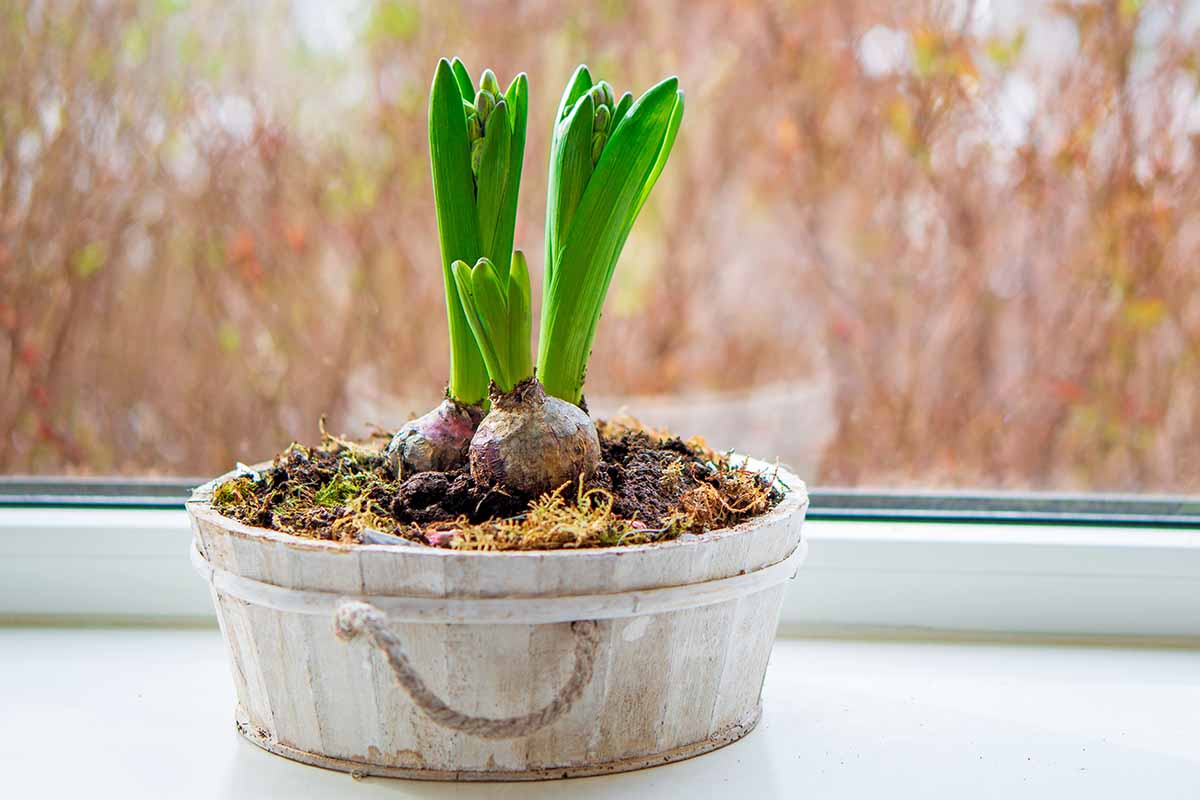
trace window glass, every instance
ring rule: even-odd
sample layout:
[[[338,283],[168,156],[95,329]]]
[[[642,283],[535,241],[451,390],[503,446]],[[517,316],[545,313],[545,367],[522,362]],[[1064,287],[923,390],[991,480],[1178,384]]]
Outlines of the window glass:
[[[491,64],[505,84],[518,69],[531,75],[530,127],[517,238],[539,283],[548,134],[561,86],[577,61],[638,92],[662,74],[677,73],[689,99],[679,144],[623,252],[591,362],[586,399],[601,416],[624,408],[648,422],[787,464],[820,485],[1200,492],[1200,99],[1196,58],[1200,3],[974,2],[650,2],[488,4],[396,1],[149,2],[18,3],[0,16],[0,473],[204,476],[272,455],[292,440],[315,440],[318,418],[347,435],[393,427],[438,401],[448,372],[442,284],[430,180],[425,100],[436,58],[457,53],[474,69]]]

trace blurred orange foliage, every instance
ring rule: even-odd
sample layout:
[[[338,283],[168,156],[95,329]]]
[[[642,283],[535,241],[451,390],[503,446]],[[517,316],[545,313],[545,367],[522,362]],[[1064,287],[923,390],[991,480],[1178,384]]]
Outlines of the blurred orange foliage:
[[[475,72],[492,65],[505,83],[519,69],[530,73],[533,100],[517,244],[540,262],[548,126],[563,82],[577,62],[637,94],[662,74],[677,73],[688,94],[688,113],[673,158],[625,249],[589,374],[589,395],[668,395],[774,386],[828,386],[829,406],[803,435],[822,442],[813,481],[846,484],[1200,492],[1200,42],[1193,2],[1034,3],[676,0],[565,5],[545,0],[490,5],[444,0],[266,4],[242,0],[28,0],[0,13],[0,472],[209,474],[276,451],[293,438],[310,439],[321,412],[334,430],[389,425],[437,401],[448,368],[442,287],[428,168],[425,98],[436,57],[458,53]]]

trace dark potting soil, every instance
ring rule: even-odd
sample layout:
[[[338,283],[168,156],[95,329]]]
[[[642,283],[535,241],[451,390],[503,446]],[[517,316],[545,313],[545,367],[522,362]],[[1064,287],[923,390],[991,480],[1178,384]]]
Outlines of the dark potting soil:
[[[552,496],[537,498],[516,496],[475,482],[466,466],[449,472],[421,472],[397,481],[385,465],[382,449],[390,437],[380,435],[368,443],[355,443],[327,435],[317,448],[293,444],[260,473],[243,472],[216,487],[212,503],[218,512],[247,523],[310,538],[355,542],[370,541],[373,531],[419,543],[468,549],[534,549],[648,543],[727,526],[767,511],[783,497],[772,476],[746,471],[696,438],[688,441],[644,427],[628,418],[597,423],[603,463],[584,485],[565,486]]]

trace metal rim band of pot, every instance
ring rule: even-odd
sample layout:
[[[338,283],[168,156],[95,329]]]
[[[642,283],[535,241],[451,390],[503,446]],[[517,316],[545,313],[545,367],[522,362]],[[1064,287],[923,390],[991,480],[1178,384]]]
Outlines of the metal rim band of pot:
[[[193,565],[220,593],[257,605],[292,613],[333,616],[344,602],[356,601],[367,602],[384,612],[392,622],[486,624],[546,624],[591,619],[613,619],[669,612],[717,603],[755,593],[794,577],[807,553],[807,543],[803,538],[789,556],[763,568],[725,578],[673,586],[609,593],[570,595],[547,597],[503,597],[497,598],[360,595],[338,592],[293,589],[243,577],[213,566],[201,553],[193,540],[190,554]]]

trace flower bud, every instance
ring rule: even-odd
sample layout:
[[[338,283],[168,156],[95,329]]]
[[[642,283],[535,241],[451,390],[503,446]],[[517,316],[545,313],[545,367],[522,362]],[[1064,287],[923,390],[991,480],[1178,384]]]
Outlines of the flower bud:
[[[593,124],[593,130],[596,132],[607,132],[608,126],[610,119],[610,111],[608,106],[602,106],[596,107]]]
[[[479,120],[478,116],[472,113],[467,118],[467,125],[470,142],[483,138],[484,134],[484,130],[482,125]]]
[[[605,96],[603,88],[599,85],[595,85],[589,92],[593,101],[594,107],[599,107],[605,104]]]
[[[495,101],[494,97],[491,93],[481,90],[476,95],[474,107],[481,124],[485,125],[490,114],[495,105]]]
[[[599,161],[603,148],[606,142],[607,136],[605,132],[594,132],[592,140],[592,156],[593,166]]]
[[[478,177],[481,167],[482,157],[485,143],[484,139],[480,138],[473,141],[471,145],[471,168],[474,175]]]
[[[491,69],[485,69],[482,74],[480,80],[480,90],[485,91],[496,97],[500,96],[501,92],[499,84],[495,74]]]
[[[602,100],[603,104],[611,107],[615,105],[615,97],[611,85],[604,81],[600,81],[597,85],[601,90],[603,95]]]

